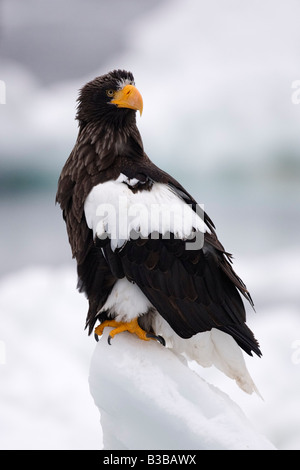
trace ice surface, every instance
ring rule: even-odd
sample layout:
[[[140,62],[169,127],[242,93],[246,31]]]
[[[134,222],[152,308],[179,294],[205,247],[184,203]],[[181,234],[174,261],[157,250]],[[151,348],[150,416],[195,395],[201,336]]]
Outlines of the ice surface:
[[[5,350],[5,361],[0,367],[0,449],[70,449],[96,449],[101,447],[102,432],[97,419],[97,412],[90,397],[88,386],[88,369],[94,343],[83,331],[86,305],[86,300],[76,292],[76,276],[75,271],[63,268],[55,269],[32,267],[6,277],[0,284],[0,339]]]
[[[283,251],[270,256],[239,260],[238,271],[244,273],[254,297],[257,313],[248,312],[248,323],[260,342],[263,354],[261,359],[245,355],[247,367],[264,399],[260,400],[256,395],[250,396],[241,391],[234,382],[216,369],[189,365],[197,371],[197,376],[187,369],[171,351],[163,350],[155,343],[137,342],[126,334],[115,337],[109,349],[105,340],[96,345],[83,329],[87,306],[87,300],[76,291],[75,267],[67,268],[31,267],[2,278],[0,284],[0,334],[1,348],[5,350],[5,363],[0,365],[0,449],[102,449],[102,429],[99,423],[99,413],[88,390],[89,365],[94,351],[91,368],[94,396],[100,388],[97,402],[107,400],[107,414],[115,406],[121,408],[122,413],[127,413],[131,404],[123,402],[120,387],[138,387],[139,378],[129,363],[139,365],[143,356],[149,368],[144,368],[144,386],[136,395],[134,407],[153,402],[155,410],[168,416],[174,410],[187,429],[193,423],[191,410],[197,410],[202,422],[212,425],[205,409],[202,416],[198,408],[202,398],[215,417],[227,419],[230,426],[230,436],[227,441],[218,434],[219,444],[236,445],[234,424],[241,426],[250,446],[259,442],[259,434],[265,435],[278,449],[300,449],[300,434],[299,381],[300,355],[298,346],[300,338],[299,295],[299,252]],[[116,433],[114,437],[106,415],[102,412],[108,444],[115,445],[120,434]],[[231,400],[234,401],[257,430],[257,435],[250,425],[246,434],[248,423]],[[173,401],[191,413],[185,422],[179,406],[172,408]],[[110,400],[105,386],[118,400]],[[201,427],[189,432],[194,439]],[[156,387],[151,381],[155,373],[158,378]],[[169,377],[164,372],[169,363],[170,367]],[[226,404],[226,410],[220,411],[220,403]],[[132,355],[132,348],[137,348],[138,354]],[[188,389],[185,383],[188,377],[191,385]],[[219,389],[211,388],[202,378]],[[164,359],[156,359],[164,351]],[[165,388],[165,399],[162,394],[162,384]],[[153,393],[152,399],[147,399],[149,392]],[[157,363],[162,365],[161,372],[157,368]],[[223,396],[220,390],[231,397]],[[171,422],[170,415],[165,422]]]
[[[107,338],[110,328],[107,328],[95,349],[91,364],[90,377],[90,389],[101,414],[101,423],[103,431],[104,449],[144,449],[148,450],[201,449],[227,449],[234,450],[274,449],[273,445],[255,431],[240,409],[221,391],[207,383],[191,370],[183,360],[172,352],[154,341],[144,342],[132,335],[125,333],[116,336],[108,346]]]

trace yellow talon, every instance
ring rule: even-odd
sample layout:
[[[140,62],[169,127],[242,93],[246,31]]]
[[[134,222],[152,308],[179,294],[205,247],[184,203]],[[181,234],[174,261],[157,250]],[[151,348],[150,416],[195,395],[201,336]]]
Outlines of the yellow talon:
[[[150,338],[146,337],[147,333],[140,327],[136,318],[129,322],[118,322],[115,320],[107,320],[105,321],[95,329],[95,333],[100,336],[102,335],[105,327],[109,326],[114,328],[110,333],[109,338],[109,342],[115,335],[125,331],[136,334],[140,339],[144,340],[149,341]]]
[[[111,327],[115,328],[110,332],[108,339],[109,345],[111,340],[115,335],[125,331],[135,334],[141,339],[147,341],[154,339],[158,341],[165,346],[165,341],[161,336],[157,336],[153,334],[149,333],[145,331],[139,326],[137,318],[136,318],[129,322],[118,322],[115,320],[106,320],[95,328],[95,332],[98,336],[102,335],[105,327]]]
[[[107,326],[113,327],[117,327],[123,323],[118,322],[114,320],[107,320],[105,321],[96,327],[94,332],[99,336],[102,336],[104,329]]]

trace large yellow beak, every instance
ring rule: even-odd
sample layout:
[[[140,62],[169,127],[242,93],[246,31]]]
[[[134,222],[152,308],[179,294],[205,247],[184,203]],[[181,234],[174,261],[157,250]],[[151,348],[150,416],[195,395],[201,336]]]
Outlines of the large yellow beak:
[[[143,101],[142,97],[140,93],[135,86],[131,85],[125,85],[122,89],[116,92],[111,102],[121,108],[127,108],[139,111],[141,116],[143,109]]]

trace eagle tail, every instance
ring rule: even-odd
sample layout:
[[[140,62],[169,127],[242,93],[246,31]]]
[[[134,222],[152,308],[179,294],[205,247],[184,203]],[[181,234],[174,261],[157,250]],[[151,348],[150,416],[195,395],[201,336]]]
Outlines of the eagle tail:
[[[247,326],[246,324],[239,324],[241,325],[235,324],[237,325],[229,325],[223,326],[218,327],[218,329],[232,336],[240,347],[248,354],[251,356],[253,351],[258,357],[262,356],[261,350],[260,350],[258,341],[255,338],[251,330]]]

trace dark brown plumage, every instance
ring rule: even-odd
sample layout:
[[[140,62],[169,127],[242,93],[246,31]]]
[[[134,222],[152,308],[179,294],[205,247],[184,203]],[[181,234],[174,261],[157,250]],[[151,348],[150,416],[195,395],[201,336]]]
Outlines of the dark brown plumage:
[[[92,229],[88,227],[84,207],[86,199],[95,186],[118,179],[121,174],[129,179],[122,182],[133,194],[153,191],[153,185],[162,184],[180,200],[196,209],[197,203],[177,181],[152,163],[144,152],[142,140],[136,125],[136,110],[112,103],[116,92],[133,83],[132,73],[117,70],[94,80],[83,87],[78,98],[78,113],[79,131],[76,143],[60,175],[56,200],[60,204],[66,224],[73,256],[77,261],[79,291],[86,293],[89,303],[86,325],[91,333],[97,320],[101,322],[114,315],[113,309],[103,309],[118,279],[126,278],[138,286],[153,307],[138,319],[151,332],[152,324],[147,326],[146,317],[151,318],[155,309],[181,338],[188,338],[200,332],[208,331],[215,328],[231,335],[244,351],[261,355],[257,341],[246,324],[245,310],[240,293],[253,305],[252,299],[245,285],[232,269],[231,257],[224,249],[217,237],[214,226],[207,214],[202,215],[208,230],[204,235],[204,246],[198,250],[185,250],[185,240],[179,239],[172,234],[167,240],[161,234],[154,240],[150,233],[148,238],[128,239],[121,248],[112,249],[109,238],[103,239],[93,235]]]

